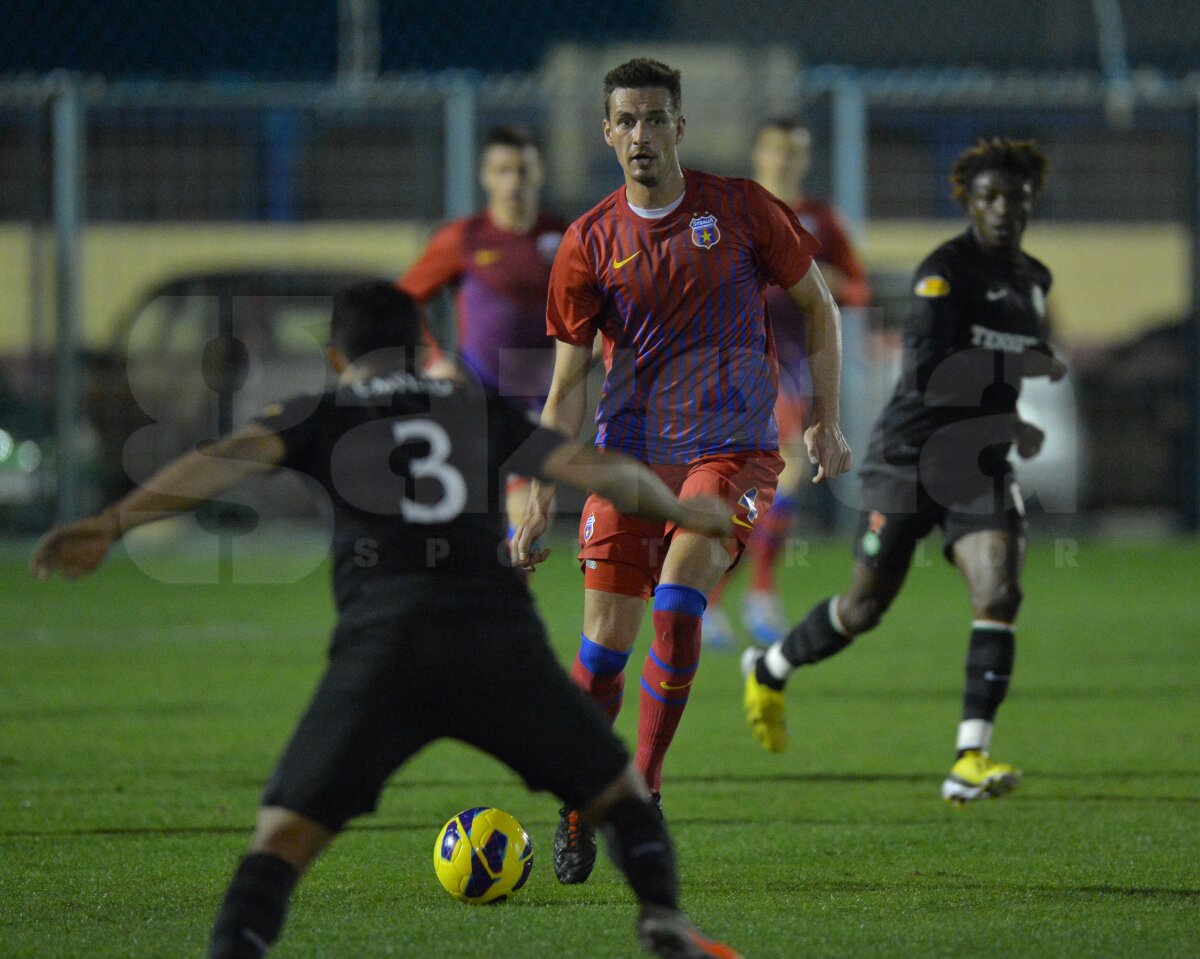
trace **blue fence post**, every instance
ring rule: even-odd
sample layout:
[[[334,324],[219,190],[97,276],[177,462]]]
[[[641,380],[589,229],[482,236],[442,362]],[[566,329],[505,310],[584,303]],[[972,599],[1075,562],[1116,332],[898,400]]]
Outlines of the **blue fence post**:
[[[65,72],[58,77],[51,97],[53,214],[55,243],[56,363],[55,416],[56,454],[56,518],[59,523],[76,519],[82,512],[82,472],[81,467],[83,398],[79,324],[83,314],[82,295],[82,234],[85,204],[85,105],[78,78]]]
[[[478,76],[472,71],[448,73],[446,95],[444,103],[444,139],[445,161],[444,205],[446,218],[451,219],[469,215],[475,208],[476,123],[478,91]]]
[[[263,116],[263,150],[265,205],[262,213],[268,221],[293,221],[299,218],[298,164],[300,145],[300,119],[295,109],[268,109]]]

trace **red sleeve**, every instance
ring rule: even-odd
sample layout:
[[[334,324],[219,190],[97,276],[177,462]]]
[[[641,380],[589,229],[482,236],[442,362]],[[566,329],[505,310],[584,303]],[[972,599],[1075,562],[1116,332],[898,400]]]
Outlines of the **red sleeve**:
[[[559,340],[572,345],[587,346],[593,342],[597,328],[596,319],[602,310],[603,300],[587,257],[578,225],[573,225],[564,235],[557,251],[551,272],[547,302],[547,333]]]
[[[831,208],[827,208],[826,239],[822,258],[838,269],[846,278],[840,293],[839,301],[841,305],[861,307],[869,305],[870,295],[866,269],[854,251],[847,232],[838,214]]]
[[[464,221],[454,221],[437,231],[420,257],[396,284],[421,304],[427,302],[448,285],[458,279],[463,272],[464,234]]]
[[[748,180],[747,185],[750,217],[752,222],[759,265],[769,280],[787,291],[807,275],[815,254],[822,248],[817,240],[803,228],[792,210],[755,182]]]
[[[395,284],[423,306],[445,287],[459,278],[462,274],[464,222],[460,220],[449,223],[436,232],[420,257]],[[428,352],[427,366],[442,361],[444,356],[441,346],[429,328],[424,314],[422,314],[422,340]]]

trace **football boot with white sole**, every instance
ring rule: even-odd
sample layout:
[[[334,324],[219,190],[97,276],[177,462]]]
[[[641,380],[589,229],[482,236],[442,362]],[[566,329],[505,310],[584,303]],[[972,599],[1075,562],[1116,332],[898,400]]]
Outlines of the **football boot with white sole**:
[[[994,761],[983,750],[967,750],[956,761],[942,785],[942,796],[946,801],[961,804],[981,799],[997,798],[1011,792],[1020,782],[1021,772],[1012,765]]]

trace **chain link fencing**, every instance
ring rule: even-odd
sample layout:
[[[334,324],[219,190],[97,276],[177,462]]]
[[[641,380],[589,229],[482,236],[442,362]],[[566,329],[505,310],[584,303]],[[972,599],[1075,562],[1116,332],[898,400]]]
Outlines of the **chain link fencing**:
[[[1169,524],[1195,522],[1197,406],[1192,325],[1197,195],[1197,89],[1192,70],[1200,13],[1174,10],[1173,31],[1144,4],[1124,3],[1130,71],[1123,86],[1104,81],[1092,3],[1048,2],[1030,19],[1018,3],[900,5],[811,3],[795,14],[792,4],[643,3],[523,5],[312,1],[295,4],[70,5],[62,10],[21,2],[0,47],[0,285],[7,308],[0,349],[0,530],[27,530],[87,509],[133,482],[169,453],[207,437],[311,373],[326,299],[338,283],[357,276],[399,276],[441,220],[476,208],[475,152],[488,127],[516,123],[535,132],[547,156],[546,206],[571,219],[621,183],[619,169],[600,135],[603,72],[630,55],[653,55],[682,70],[688,131],[680,153],[686,166],[748,176],[754,130],[766,117],[796,116],[809,126],[817,149],[806,191],[835,200],[848,216],[873,278],[877,298],[851,341],[858,446],[894,375],[894,340],[915,263],[961,225],[946,182],[952,159],[981,135],[1034,136],[1050,158],[1052,175],[1027,245],[1056,272],[1052,315],[1077,370],[1070,388],[1040,401],[1062,441],[1031,474],[1046,510],[1074,518],[1138,510]],[[131,464],[128,439],[155,418],[130,382],[149,370],[180,417],[167,442]],[[222,381],[212,341],[257,313],[252,376]],[[64,172],[76,168],[77,218],[64,211]],[[1127,469],[1128,436],[1139,436],[1141,469]],[[356,47],[345,35],[354,23],[376,25]],[[62,120],[64,96],[78,104],[76,126]],[[77,348],[59,348],[66,329]]]

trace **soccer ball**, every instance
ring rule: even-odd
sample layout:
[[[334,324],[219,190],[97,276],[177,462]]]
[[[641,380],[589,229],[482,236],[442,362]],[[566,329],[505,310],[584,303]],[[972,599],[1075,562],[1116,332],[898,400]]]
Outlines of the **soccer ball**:
[[[475,904],[499,902],[516,893],[527,881],[533,865],[533,847],[529,836],[516,818],[498,808],[476,807],[461,812],[447,822],[440,832],[434,851],[434,868],[439,881],[449,894],[460,901]]]

